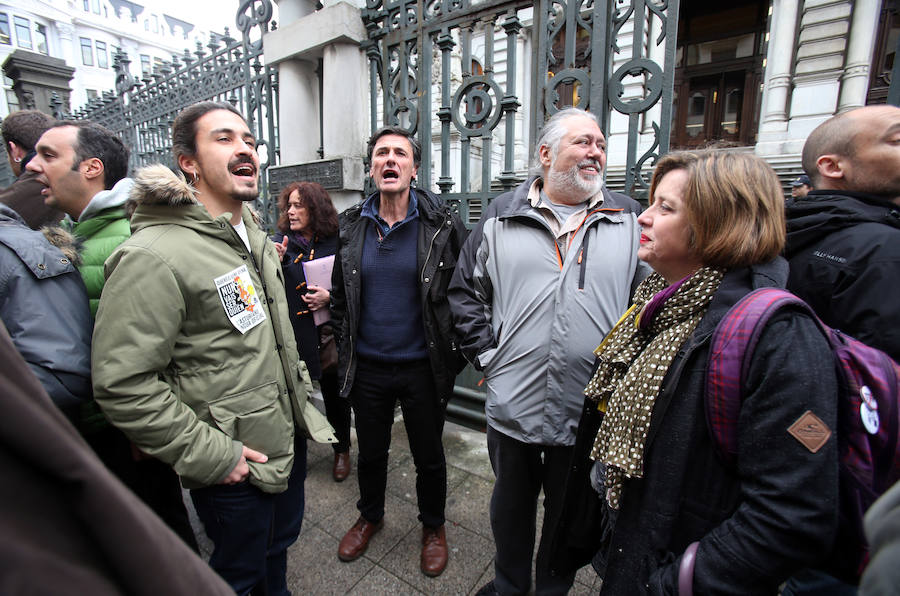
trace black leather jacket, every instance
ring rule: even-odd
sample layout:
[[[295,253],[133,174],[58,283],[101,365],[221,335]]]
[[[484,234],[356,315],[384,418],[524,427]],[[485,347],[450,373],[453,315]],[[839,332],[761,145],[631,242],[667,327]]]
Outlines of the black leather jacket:
[[[417,247],[417,258],[425,337],[438,397],[443,405],[450,399],[455,378],[466,363],[458,348],[459,343],[451,322],[447,293],[447,289],[457,261],[457,257],[468,232],[457,214],[436,195],[420,189],[414,189],[418,202],[419,221]],[[363,202],[344,211],[340,217],[339,244],[333,272],[331,312],[339,354],[338,375],[341,397],[348,397],[354,381],[356,367],[356,337],[360,306],[361,264],[363,244],[370,219],[361,215]]]

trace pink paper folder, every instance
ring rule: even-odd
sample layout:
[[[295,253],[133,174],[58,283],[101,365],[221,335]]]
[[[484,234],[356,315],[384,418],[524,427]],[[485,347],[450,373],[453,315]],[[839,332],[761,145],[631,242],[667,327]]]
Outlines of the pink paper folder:
[[[334,260],[334,254],[329,256],[307,261],[302,263],[307,284],[307,286],[318,286],[330,291],[332,286],[332,272]],[[314,322],[317,326],[331,319],[330,318],[330,310],[327,308],[322,308],[313,312]]]

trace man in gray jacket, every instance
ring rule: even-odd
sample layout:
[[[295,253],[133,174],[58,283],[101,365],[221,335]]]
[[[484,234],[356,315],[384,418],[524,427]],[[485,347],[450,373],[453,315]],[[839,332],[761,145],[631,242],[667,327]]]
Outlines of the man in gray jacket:
[[[80,405],[91,398],[90,349],[92,325],[85,288],[76,268],[78,256],[73,236],[63,233],[49,233],[49,238],[39,231],[31,230],[14,210],[6,205],[0,205],[0,320],[8,331],[14,345],[31,368],[52,400],[71,421],[75,420]]]
[[[640,206],[630,198],[603,188],[603,171],[606,161],[606,142],[595,116],[571,107],[554,115],[546,124],[536,145],[534,175],[513,191],[495,198],[463,247],[448,293],[454,320],[461,335],[463,354],[485,374],[488,451],[496,479],[490,507],[491,523],[496,546],[495,577],[478,594],[525,594],[530,591],[537,499],[542,487],[545,494],[544,529],[555,520],[583,401],[583,390],[590,374],[594,350],[628,306],[632,291],[649,270],[638,259]],[[549,532],[545,531],[537,554],[536,594],[565,594],[571,586],[575,576],[555,577],[549,572]]]

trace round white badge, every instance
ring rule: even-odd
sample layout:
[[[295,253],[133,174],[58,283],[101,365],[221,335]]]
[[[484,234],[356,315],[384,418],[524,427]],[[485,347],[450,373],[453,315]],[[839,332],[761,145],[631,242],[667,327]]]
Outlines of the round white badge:
[[[870,409],[867,404],[867,403],[863,402],[860,405],[860,414],[863,425],[869,434],[877,434],[880,425],[879,416],[877,410]]]
[[[877,410],[878,408],[877,402],[868,386],[863,385],[860,389],[860,395],[862,399],[868,406],[869,410]]]

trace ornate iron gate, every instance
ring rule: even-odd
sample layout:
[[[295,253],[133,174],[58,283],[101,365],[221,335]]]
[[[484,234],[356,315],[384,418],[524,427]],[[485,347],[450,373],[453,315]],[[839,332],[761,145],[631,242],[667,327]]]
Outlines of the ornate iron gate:
[[[117,74],[115,92],[108,91],[71,115],[57,113],[57,117],[94,120],[117,133],[131,150],[130,169],[153,163],[162,163],[174,167],[171,149],[171,125],[179,111],[197,101],[208,100],[228,101],[243,114],[257,139],[262,163],[260,184],[261,194],[258,206],[268,223],[275,223],[277,212],[275,201],[267,196],[267,169],[279,161],[279,143],[277,133],[277,68],[263,64],[262,34],[268,31],[273,12],[270,0],[241,0],[235,23],[242,36],[240,40],[229,37],[227,27],[223,37],[212,36],[205,48],[198,42],[194,53],[188,50],[139,80],[130,73],[128,55],[118,49],[114,55],[114,67]]]
[[[438,190],[470,226],[476,222],[491,199],[525,179],[536,133],[548,116],[571,104],[598,114],[612,150],[607,169],[607,185],[640,197],[647,188],[649,173],[657,158],[667,152],[672,112],[678,0],[542,0],[530,3],[516,0],[368,0],[362,17],[368,32],[366,50],[370,63],[370,115],[372,131],[384,124],[401,125],[418,137],[423,149],[418,185]],[[448,413],[458,421],[477,427],[484,427],[484,394],[477,388],[479,375],[469,367],[460,377]]]

